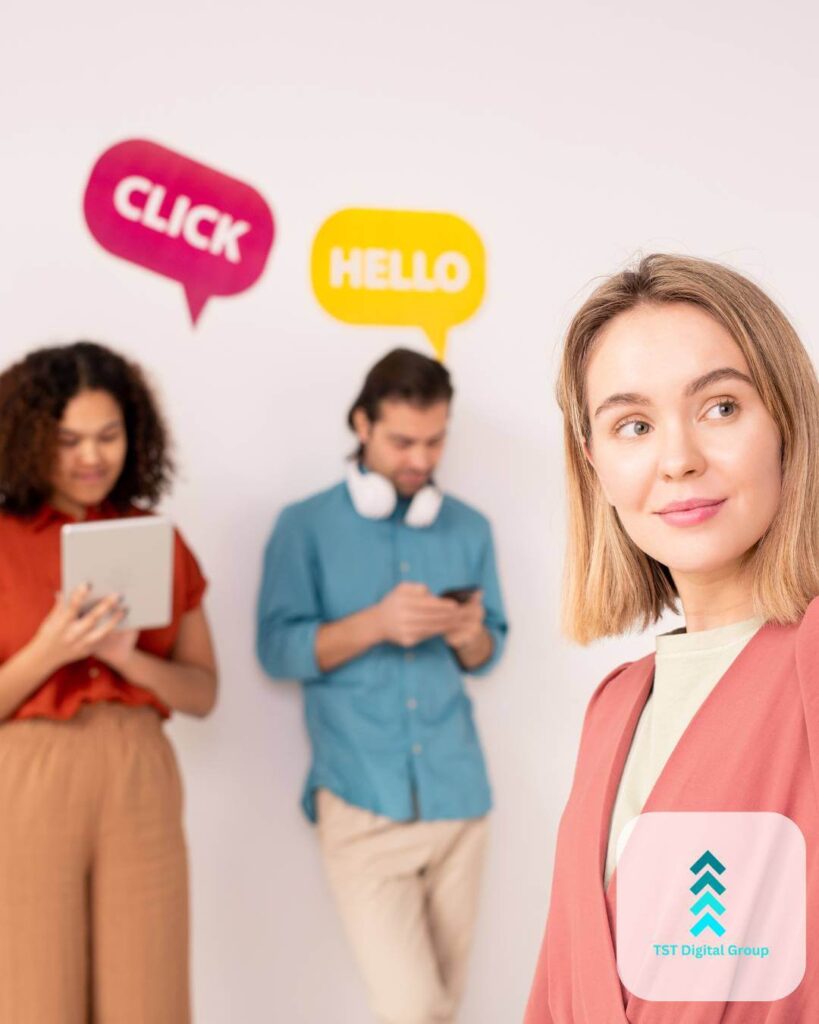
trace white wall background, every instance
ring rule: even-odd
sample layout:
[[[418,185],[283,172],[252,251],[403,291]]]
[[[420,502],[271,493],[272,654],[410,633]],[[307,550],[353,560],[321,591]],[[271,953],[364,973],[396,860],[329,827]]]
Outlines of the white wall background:
[[[370,1018],[322,877],[313,834],[297,806],[308,757],[297,686],[266,681],[253,656],[253,617],[262,548],[278,508],[337,479],[348,442],[342,418],[367,366],[394,344],[429,348],[420,331],[346,327],[323,314],[309,291],[309,254],[313,234],[330,212],[354,205],[447,210],[463,215],[481,233],[488,251],[488,291],[482,311],[451,334],[448,361],[458,389],[453,430],[441,477],[450,490],[484,509],[493,520],[513,631],[505,660],[495,675],[470,684],[496,790],[494,834],[463,1020],[469,1024],[507,1024],[520,1020],[546,913],[556,827],[569,786],[583,709],[593,687],[612,666],[651,649],[651,635],[573,648],[556,631],[564,522],[560,421],[552,395],[559,336],[592,279],[615,269],[636,250],[666,249],[723,259],[755,277],[785,306],[810,346],[819,325],[819,291],[816,287],[818,16],[807,0],[778,9],[738,2],[685,4],[455,0],[237,3],[145,1],[132,7],[89,1],[9,10],[0,42],[1,144],[0,356],[3,365],[31,346],[86,336],[116,345],[142,361],[157,381],[175,431],[182,472],[170,508],[213,581],[207,600],[221,659],[222,687],[219,710],[204,723],[177,716],[170,727],[185,773],[192,875],[196,1020],[202,1024],[365,1024]],[[180,286],[108,255],[91,239],[81,215],[81,197],[92,163],[111,143],[146,137],[257,186],[273,207],[279,232],[265,275],[239,298],[213,300],[192,330]]]

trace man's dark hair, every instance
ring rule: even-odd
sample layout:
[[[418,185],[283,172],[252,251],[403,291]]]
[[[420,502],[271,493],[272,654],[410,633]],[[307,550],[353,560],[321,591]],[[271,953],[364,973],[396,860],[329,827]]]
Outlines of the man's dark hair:
[[[24,515],[34,512],[48,497],[51,489],[49,481],[56,452],[58,424],[69,401],[83,390],[103,390],[112,396],[122,411],[127,439],[127,451],[123,469],[107,499],[124,511],[135,500],[153,508],[171,483],[174,467],[169,451],[169,438],[159,407],[140,367],[107,347],[85,340],[69,345],[37,349],[0,373],[0,504],[5,512]]]
[[[442,401],[451,402],[454,392],[449,372],[441,362],[406,348],[398,348],[391,351],[375,364],[368,373],[361,390],[349,410],[347,420],[349,427],[354,430],[353,413],[361,408],[372,423],[379,419],[381,402],[386,399],[405,401],[420,408],[425,408]],[[363,446],[359,445],[356,457],[360,458],[363,454]]]

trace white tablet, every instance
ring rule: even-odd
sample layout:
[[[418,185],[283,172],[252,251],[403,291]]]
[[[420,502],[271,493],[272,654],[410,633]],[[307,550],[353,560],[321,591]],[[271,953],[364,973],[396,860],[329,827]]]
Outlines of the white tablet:
[[[168,518],[156,514],[63,525],[61,532],[62,593],[67,598],[76,587],[87,582],[93,586],[86,608],[113,592],[122,594],[128,612],[117,629],[137,629],[160,628],[169,624],[172,616],[173,549],[173,526]]]

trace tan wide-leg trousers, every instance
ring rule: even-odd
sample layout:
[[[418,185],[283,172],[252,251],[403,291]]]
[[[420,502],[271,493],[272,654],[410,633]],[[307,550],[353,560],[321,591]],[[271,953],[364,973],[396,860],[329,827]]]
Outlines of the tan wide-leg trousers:
[[[488,818],[401,823],[348,804],[324,788],[317,793],[318,831],[326,873],[348,937],[367,988],[370,1005],[380,1024],[454,1024],[463,989],[476,915],[478,892],[487,839]]]
[[[58,722],[38,718],[0,724],[0,1021],[9,1024],[183,1024],[189,1022],[187,856],[181,821],[182,791],[176,759],[156,711],[103,702],[85,706],[72,720]]]

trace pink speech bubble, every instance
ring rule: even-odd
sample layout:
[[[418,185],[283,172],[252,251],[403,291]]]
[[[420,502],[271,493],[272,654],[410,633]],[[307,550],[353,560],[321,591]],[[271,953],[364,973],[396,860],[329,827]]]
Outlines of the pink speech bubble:
[[[262,196],[250,186],[159,145],[145,140],[130,140],[115,145],[102,154],[93,167],[84,196],[84,217],[93,236],[108,252],[182,283],[193,323],[197,321],[207,300],[214,295],[234,295],[250,287],[262,274],[274,237],[273,214]]]

